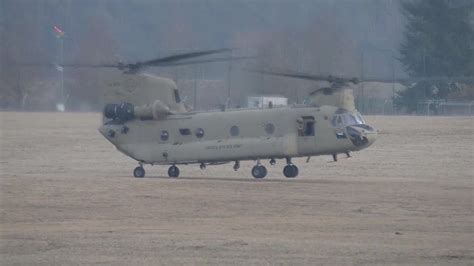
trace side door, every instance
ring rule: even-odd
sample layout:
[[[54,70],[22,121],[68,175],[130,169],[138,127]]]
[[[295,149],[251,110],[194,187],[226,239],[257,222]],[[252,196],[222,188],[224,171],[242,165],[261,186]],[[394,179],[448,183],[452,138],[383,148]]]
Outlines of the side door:
[[[302,116],[297,119],[298,145],[298,154],[303,155],[310,154],[314,152],[316,148],[316,139],[315,124],[316,122],[314,116]]]

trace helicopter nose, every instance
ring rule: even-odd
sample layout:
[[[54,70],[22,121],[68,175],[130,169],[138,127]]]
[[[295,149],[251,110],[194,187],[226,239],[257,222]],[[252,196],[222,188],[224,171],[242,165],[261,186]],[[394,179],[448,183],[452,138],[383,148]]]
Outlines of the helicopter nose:
[[[377,131],[372,127],[368,125],[362,124],[358,125],[352,125],[347,127],[346,129],[351,141],[358,150],[363,149],[368,147],[374,143],[377,137]]]
[[[366,133],[365,137],[369,140],[368,141],[366,148],[367,147],[371,145],[376,141],[377,137],[377,135],[378,135],[376,130],[375,130],[372,132]]]
[[[104,125],[103,125],[99,127],[98,130],[104,137],[111,141],[115,136],[116,135],[116,131],[108,126]]]

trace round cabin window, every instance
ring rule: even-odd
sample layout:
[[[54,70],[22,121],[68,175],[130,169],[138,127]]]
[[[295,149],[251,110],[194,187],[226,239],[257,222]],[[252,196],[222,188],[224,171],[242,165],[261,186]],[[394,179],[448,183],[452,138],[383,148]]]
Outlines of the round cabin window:
[[[160,137],[162,141],[167,141],[169,139],[169,135],[168,131],[164,130],[161,132],[161,133]]]
[[[270,135],[274,133],[275,129],[275,126],[271,123],[269,123],[265,125],[265,132]]]
[[[202,138],[204,135],[204,130],[202,128],[198,128],[197,130],[196,128],[195,134],[197,138]]]
[[[236,136],[240,135],[239,134],[239,127],[238,127],[234,125],[234,127],[233,125],[230,129],[230,135],[235,137]]]

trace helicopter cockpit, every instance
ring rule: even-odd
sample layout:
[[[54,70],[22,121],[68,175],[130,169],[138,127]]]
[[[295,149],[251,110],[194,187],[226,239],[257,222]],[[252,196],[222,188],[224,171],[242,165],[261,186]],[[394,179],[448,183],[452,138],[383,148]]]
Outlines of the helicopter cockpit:
[[[344,109],[339,109],[335,114],[332,119],[332,124],[334,127],[338,127],[340,128],[353,125],[364,125],[366,124],[362,116],[358,111],[351,113]]]

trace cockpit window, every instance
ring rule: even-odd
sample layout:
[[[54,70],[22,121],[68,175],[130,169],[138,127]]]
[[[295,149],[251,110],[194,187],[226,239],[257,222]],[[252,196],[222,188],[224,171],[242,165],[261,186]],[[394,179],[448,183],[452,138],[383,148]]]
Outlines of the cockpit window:
[[[355,115],[356,121],[357,119],[358,124],[365,124],[365,122],[362,116],[358,111]]]
[[[344,125],[352,125],[357,124],[357,122],[354,116],[349,114],[345,114],[343,115],[342,116],[344,121]]]
[[[180,103],[181,101],[179,93],[180,92],[176,89],[174,89],[174,94],[176,103]]]
[[[349,113],[343,113],[341,114],[337,114],[333,116],[332,121],[332,125],[336,127],[340,127],[352,125],[365,124],[365,122],[360,114],[361,113],[353,113],[355,114]]]

